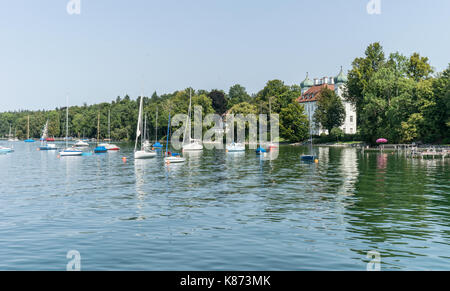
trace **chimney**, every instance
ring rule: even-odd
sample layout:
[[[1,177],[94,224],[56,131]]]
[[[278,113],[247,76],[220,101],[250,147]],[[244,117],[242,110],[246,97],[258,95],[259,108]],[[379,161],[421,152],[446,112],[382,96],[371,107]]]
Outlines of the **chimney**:
[[[334,78],[333,77],[329,77],[329,82],[330,84],[334,84]]]
[[[314,85],[319,85],[319,83],[318,78],[314,78]]]
[[[328,77],[324,77],[323,80],[323,84],[328,84]]]

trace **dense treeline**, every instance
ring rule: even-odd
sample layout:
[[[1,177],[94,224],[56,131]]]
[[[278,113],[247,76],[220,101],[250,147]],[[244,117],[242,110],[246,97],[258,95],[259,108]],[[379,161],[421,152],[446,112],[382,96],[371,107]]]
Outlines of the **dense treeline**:
[[[345,98],[356,105],[357,112],[358,132],[354,137],[373,144],[378,137],[386,138],[393,143],[419,141],[426,142],[450,143],[450,66],[443,72],[435,73],[427,58],[415,53],[409,57],[404,56],[399,53],[393,53],[386,57],[380,43],[375,43],[368,46],[363,57],[355,59],[349,72]],[[257,94],[249,95],[243,86],[236,84],[226,92],[219,90],[206,91],[189,88],[168,94],[159,95],[155,92],[151,97],[144,97],[144,108],[147,118],[149,137],[154,139],[156,110],[158,109],[158,138],[166,136],[169,108],[173,114],[181,113],[187,114],[190,90],[192,94],[192,103],[203,107],[203,117],[208,113],[267,114],[271,105],[272,112],[280,115],[280,137],[284,140],[295,142],[308,139],[309,121],[305,114],[304,107],[295,100],[302,94],[300,85],[289,86],[280,80],[271,80]],[[78,106],[71,106],[69,112],[69,136],[95,138],[97,134],[97,114],[101,113],[100,128],[101,139],[108,138],[108,112],[111,111],[111,138],[115,140],[134,140],[137,121],[139,96],[132,98],[127,95],[108,103]],[[10,125],[20,139],[26,138],[27,130],[27,119],[30,115],[30,137],[38,138],[47,119],[49,120],[49,136],[61,137],[65,135],[65,107],[47,111],[25,111],[0,113],[0,136],[7,136]],[[328,92],[329,98],[320,103],[320,109],[315,116],[315,121],[319,122],[333,134],[342,122],[342,107],[333,92]]]
[[[390,143],[408,143],[412,142],[437,143],[450,143],[450,65],[444,72],[435,74],[427,58],[415,53],[408,57],[398,53],[391,53],[387,58],[380,43],[373,43],[366,49],[364,57],[356,58],[352,64],[352,68],[349,72],[346,95],[347,99],[356,105],[358,120],[358,129],[361,137],[365,142],[374,143],[377,138],[383,137],[388,139]]]
[[[251,96],[247,93],[245,88],[238,84],[231,87],[228,93],[221,90],[195,90],[191,88],[159,96],[156,92],[150,97],[144,97],[144,112],[147,116],[147,128],[149,138],[155,138],[156,111],[158,110],[158,139],[164,138],[167,132],[169,109],[173,115],[179,113],[186,114],[189,106],[189,92],[192,92],[192,105],[200,105],[203,109],[203,117],[210,113],[217,113],[221,115],[227,112],[247,114],[251,113],[256,114],[269,112],[269,99],[271,97],[272,113],[280,113],[283,108],[292,108],[283,111],[286,116],[295,110],[295,115],[291,118],[306,118],[303,114],[303,107],[295,102],[300,93],[300,86],[288,86],[279,80],[268,81],[265,88],[255,95]],[[100,111],[100,139],[108,138],[108,111],[111,115],[111,138],[115,140],[133,140],[135,136],[140,97],[132,98],[127,95],[123,98],[119,97],[110,103],[103,103],[91,105],[73,106],[69,107],[69,136],[91,138],[95,138],[97,134],[97,118]],[[54,110],[44,111],[25,111],[0,113],[0,133],[3,137],[8,134],[10,123],[12,127],[12,135],[17,130],[17,135],[21,140],[27,137],[27,120],[30,115],[30,137],[38,138],[47,119],[49,120],[49,136],[61,137],[65,135],[66,114],[65,106]],[[305,139],[303,131],[297,135],[289,133],[288,139],[298,141]],[[302,126],[308,127],[307,123]]]

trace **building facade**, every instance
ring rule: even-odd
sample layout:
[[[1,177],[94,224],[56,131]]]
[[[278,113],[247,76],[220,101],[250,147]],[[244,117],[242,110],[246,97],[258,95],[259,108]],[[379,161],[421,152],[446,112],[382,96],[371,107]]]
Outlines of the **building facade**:
[[[317,135],[324,133],[328,134],[328,131],[319,125],[314,123],[314,114],[317,107],[317,102],[320,97],[320,91],[325,87],[335,92],[341,99],[345,109],[346,115],[345,120],[341,128],[345,134],[355,134],[357,129],[356,126],[356,110],[354,106],[343,98],[343,95],[347,80],[347,76],[343,72],[342,66],[340,72],[337,77],[325,77],[318,79],[310,80],[307,73],[306,79],[300,84],[302,89],[301,91],[302,95],[296,100],[305,107],[305,112],[310,122],[312,134]]]

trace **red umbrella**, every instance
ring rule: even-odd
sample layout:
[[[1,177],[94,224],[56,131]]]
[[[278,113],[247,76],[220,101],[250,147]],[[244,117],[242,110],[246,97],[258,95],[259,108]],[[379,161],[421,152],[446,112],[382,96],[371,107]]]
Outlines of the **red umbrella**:
[[[380,138],[376,140],[376,143],[387,143],[388,142],[387,139],[383,138]]]

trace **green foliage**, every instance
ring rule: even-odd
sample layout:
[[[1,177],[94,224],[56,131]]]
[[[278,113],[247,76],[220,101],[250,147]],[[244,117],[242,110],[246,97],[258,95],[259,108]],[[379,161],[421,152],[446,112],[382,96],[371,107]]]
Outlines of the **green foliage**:
[[[428,78],[433,71],[433,69],[432,68],[428,62],[428,58],[426,57],[421,57],[418,53],[414,53],[410,58],[408,64],[408,68],[407,75],[411,78],[417,81]]]
[[[240,103],[245,102],[249,103],[251,101],[251,97],[250,96],[246,91],[245,87],[242,86],[238,84],[237,84],[230,87],[228,95],[228,107],[231,108],[235,105]]]
[[[334,91],[324,87],[320,92],[317,103],[317,108],[313,117],[316,124],[319,124],[323,127],[327,129],[330,134],[333,128],[341,126],[345,120],[346,113],[342,102],[340,98]]]
[[[343,130],[338,127],[335,127],[331,129],[330,134],[331,136],[335,138],[339,141],[340,139],[344,137],[344,135],[345,135]]]
[[[299,102],[295,102],[290,104],[286,107],[281,110],[280,115],[280,137],[284,138],[292,142],[302,141],[308,138],[309,134],[309,122],[307,117],[304,112],[304,106],[298,103]]]
[[[358,127],[362,137],[366,142],[373,143],[380,137],[385,137],[392,143],[417,141],[430,142],[437,142],[449,135],[449,128],[446,123],[449,119],[448,115],[449,109],[445,101],[449,91],[448,84],[448,69],[434,79],[429,76],[434,72],[427,58],[415,53],[408,58],[398,53],[392,53],[385,61],[383,48],[376,42],[368,47],[364,58],[356,58],[352,64],[352,68],[349,72],[347,88],[345,95],[346,99],[356,105],[358,118]]]
[[[245,115],[252,114],[258,114],[258,109],[255,105],[247,103],[248,102],[243,102],[233,106],[230,110],[230,113],[235,114],[241,114]]]
[[[226,112],[227,108],[227,102],[228,104],[227,98],[224,92],[220,90],[212,90],[208,95],[208,96],[212,101],[212,106],[216,113],[220,115],[224,114]]]

